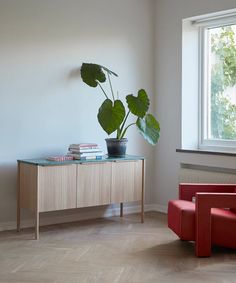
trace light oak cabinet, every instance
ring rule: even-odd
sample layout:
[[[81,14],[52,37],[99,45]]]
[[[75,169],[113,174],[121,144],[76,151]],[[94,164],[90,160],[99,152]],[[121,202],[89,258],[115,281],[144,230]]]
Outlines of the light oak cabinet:
[[[123,216],[123,202],[141,201],[141,223],[144,219],[144,193],[145,161],[143,157],[128,156],[122,159],[114,158],[110,158],[102,160],[88,161],[81,161],[53,162],[45,160],[18,160],[18,186],[17,209],[17,230],[20,231],[20,216],[21,208],[26,208],[32,210],[35,214],[35,238],[38,239],[39,235],[39,213],[60,210],[93,206],[104,205],[115,203],[120,203],[120,216]]]

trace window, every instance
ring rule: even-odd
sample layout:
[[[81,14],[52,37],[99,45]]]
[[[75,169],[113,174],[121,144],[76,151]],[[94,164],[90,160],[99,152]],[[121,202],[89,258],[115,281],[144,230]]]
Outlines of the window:
[[[182,76],[182,148],[188,149],[204,149],[208,150],[236,152],[236,10],[234,10],[212,14],[183,20]]]
[[[202,53],[200,67],[201,65],[201,83],[200,94],[201,108],[200,147],[209,146],[232,147],[236,146],[236,19],[235,24],[211,26],[198,28],[201,40],[200,46]]]

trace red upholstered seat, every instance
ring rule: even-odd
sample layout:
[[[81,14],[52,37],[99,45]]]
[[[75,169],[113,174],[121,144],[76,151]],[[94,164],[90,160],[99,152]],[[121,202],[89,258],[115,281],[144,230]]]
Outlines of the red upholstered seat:
[[[211,213],[211,240],[213,245],[215,245],[232,248],[236,248],[236,214],[229,210],[216,208],[212,208]]]
[[[169,201],[168,210],[168,227],[174,231],[179,236],[181,240],[187,240],[196,241],[196,256],[210,256],[211,252],[211,245],[216,245],[233,248],[236,248],[236,212],[235,214],[236,200],[235,185],[197,184],[180,184],[179,189],[180,200],[173,200]],[[196,195],[196,204],[190,200]],[[207,190],[207,193],[202,192]]]

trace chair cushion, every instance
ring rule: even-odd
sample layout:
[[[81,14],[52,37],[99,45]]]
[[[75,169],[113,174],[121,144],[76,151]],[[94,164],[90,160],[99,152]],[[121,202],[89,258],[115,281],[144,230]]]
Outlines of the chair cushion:
[[[168,227],[174,231],[178,235],[180,239],[185,240],[195,240],[195,204],[189,201],[181,200],[173,200],[169,201],[168,210]],[[211,224],[212,228],[211,230],[212,244],[227,247],[236,248],[236,213],[232,212],[231,210],[218,208],[211,208]]]
[[[232,212],[231,210],[225,209],[216,208],[212,208],[211,213],[212,214],[211,223],[212,228],[211,230],[212,244],[231,248],[236,248],[236,213]]]

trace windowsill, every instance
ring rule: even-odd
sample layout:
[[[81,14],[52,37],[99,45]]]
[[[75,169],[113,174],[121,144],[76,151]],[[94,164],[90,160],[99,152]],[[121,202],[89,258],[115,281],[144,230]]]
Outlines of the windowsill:
[[[212,155],[227,156],[236,157],[236,152],[227,152],[213,151],[197,149],[176,149],[176,152],[185,153],[203,154]]]

